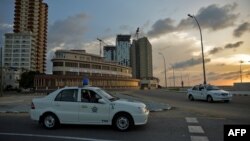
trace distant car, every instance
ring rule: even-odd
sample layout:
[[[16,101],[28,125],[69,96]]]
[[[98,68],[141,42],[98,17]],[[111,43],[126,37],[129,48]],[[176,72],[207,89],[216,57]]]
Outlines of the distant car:
[[[228,102],[232,100],[232,94],[231,94],[227,91],[221,89],[215,86],[211,85],[197,85],[187,90],[187,95],[188,99],[192,101],[195,100],[205,100],[209,102],[217,101],[221,101]]]
[[[60,124],[71,124],[104,125],[113,125],[117,129],[121,131],[125,131],[135,125],[143,125],[147,123],[148,119],[149,111],[144,103],[129,100],[121,99],[113,96],[100,88],[96,87],[84,86],[86,87],[67,87],[57,90],[42,98],[36,98],[32,100],[30,115],[32,120],[39,121],[45,128],[50,129],[56,128]]]

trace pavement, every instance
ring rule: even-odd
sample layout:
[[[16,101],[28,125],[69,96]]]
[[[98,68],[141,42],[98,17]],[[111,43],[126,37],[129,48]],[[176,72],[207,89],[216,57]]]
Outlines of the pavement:
[[[23,94],[19,93],[14,93],[14,94],[10,92],[6,93],[5,93],[3,97],[0,97],[0,113],[28,113],[30,109],[31,102],[33,98],[37,98],[46,96],[46,94],[30,93]],[[155,102],[150,99],[148,99],[141,97],[137,97],[132,94],[131,91],[123,91],[121,92],[113,92],[113,94],[114,94],[121,98],[126,99],[137,101],[140,101],[146,104],[148,109],[151,111],[149,112],[158,112],[162,111],[169,110],[172,108],[171,105],[164,103]],[[235,96],[250,96],[250,91],[229,91]],[[186,91],[178,91],[181,93],[186,93]]]
[[[250,91],[229,91],[232,95],[237,96],[250,96]],[[188,91],[186,90],[181,90],[177,92],[183,93],[186,93]],[[172,91],[170,90],[165,90],[168,91]]]
[[[8,93],[1,97],[0,98],[0,113],[29,113],[32,99],[46,96],[46,94],[29,93],[25,94],[16,93],[14,94]],[[171,109],[171,106],[168,104],[160,103],[152,101],[148,99],[146,99],[135,97],[129,94],[129,91],[121,93],[119,93],[115,92],[115,95],[120,98],[125,99],[137,101],[140,101],[146,104],[150,112],[158,112]]]

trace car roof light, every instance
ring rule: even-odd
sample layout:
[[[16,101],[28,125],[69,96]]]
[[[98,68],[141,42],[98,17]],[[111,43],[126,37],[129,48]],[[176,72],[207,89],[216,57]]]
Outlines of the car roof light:
[[[88,78],[84,78],[83,81],[83,86],[85,86],[89,85],[89,79]]]

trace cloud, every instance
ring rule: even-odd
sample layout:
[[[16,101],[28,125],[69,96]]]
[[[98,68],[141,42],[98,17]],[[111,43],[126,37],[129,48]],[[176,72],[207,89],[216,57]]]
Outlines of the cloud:
[[[223,50],[223,48],[221,47],[217,47],[213,48],[213,49],[209,51],[209,54],[215,54]]]
[[[13,24],[0,23],[0,30],[9,30],[13,28]]]
[[[177,68],[182,68],[194,66],[202,63],[202,58],[192,59],[194,58],[180,62],[174,64],[174,68],[179,69]],[[206,63],[210,62],[212,60],[209,58],[205,58],[204,62],[205,60],[205,64]]]
[[[244,42],[243,41],[239,41],[235,43],[229,43],[224,46],[224,48],[220,47],[216,47],[209,51],[208,54],[213,55],[211,54],[215,54],[224,50],[224,49],[228,49],[237,48],[241,46]]]
[[[248,22],[246,22],[240,25],[234,30],[233,35],[236,37],[241,37],[242,34],[246,32],[250,32],[250,23]]]
[[[240,45],[244,43],[243,41],[239,41],[235,43],[232,43],[226,44],[224,48],[227,49],[236,48],[240,47]]]
[[[227,80],[234,79],[235,80],[239,77],[239,73],[241,72],[237,71],[233,71],[235,72],[230,72],[224,73],[218,76],[219,77],[222,79]]]
[[[149,36],[153,36],[156,37],[166,33],[173,32],[175,29],[174,24],[173,26],[174,21],[172,19],[168,18],[164,19],[161,19],[155,22],[152,26],[152,28],[148,33]]]
[[[49,32],[48,36],[49,46],[53,48],[54,47],[59,45],[62,43],[71,44],[77,46],[82,42],[84,38],[84,34],[85,34],[87,30],[86,23],[88,18],[86,14],[82,13],[72,16],[70,16],[63,20],[59,20],[57,21],[49,27]]]
[[[13,24],[1,23],[0,24],[0,37],[1,39],[3,35],[4,37],[5,32],[6,33],[12,32],[13,28]],[[2,45],[2,40],[0,40],[0,44]]]
[[[235,14],[231,12],[234,11],[237,6],[236,2],[232,4],[228,4],[222,7],[217,6],[219,5],[214,4],[204,8],[201,8],[196,16],[196,17],[199,21],[200,24],[202,28],[208,28],[206,29],[216,30],[223,29],[230,26],[234,25],[234,22],[237,18],[238,14]]]
[[[47,65],[46,73],[51,73],[52,69],[52,64],[51,59],[53,58],[54,54],[57,49],[81,49],[85,46],[83,46],[84,42],[84,36],[88,29],[86,25],[87,20],[88,22],[88,17],[85,13],[80,13],[75,15],[67,17],[66,19],[56,21],[51,25],[49,26],[48,41],[48,49],[46,61]]]
[[[234,3],[232,4],[228,4],[221,7],[215,4],[204,7],[199,10],[197,15],[195,15],[195,16],[199,23],[202,29],[208,29],[214,31],[226,28],[234,25],[234,23],[237,18],[239,14],[236,14],[232,12],[236,9],[237,5],[238,4]],[[177,26],[173,24],[176,22],[174,20],[169,18],[161,19],[157,21],[152,25],[152,29],[148,31],[148,35],[151,37],[158,37],[163,34],[185,30],[186,30],[192,27],[197,27],[197,25],[195,21],[189,17],[182,19]]]

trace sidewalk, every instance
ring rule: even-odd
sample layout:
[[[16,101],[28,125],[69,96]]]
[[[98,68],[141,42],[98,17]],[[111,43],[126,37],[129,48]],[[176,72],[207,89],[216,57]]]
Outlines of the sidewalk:
[[[0,113],[29,113],[31,102],[33,98],[36,98],[46,96],[45,94],[7,94],[2,97],[0,97]],[[160,111],[169,110],[171,109],[171,106],[167,104],[157,103],[158,102],[149,101],[145,99],[138,98],[124,94],[116,93],[117,96],[123,99],[133,100],[136,101],[140,101],[146,104],[148,108],[151,112],[156,112]]]

